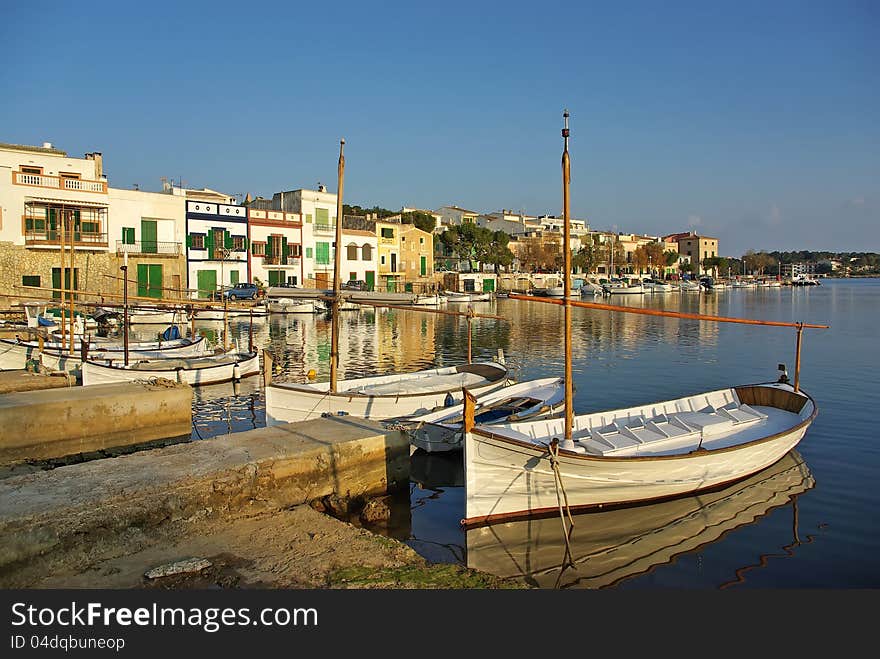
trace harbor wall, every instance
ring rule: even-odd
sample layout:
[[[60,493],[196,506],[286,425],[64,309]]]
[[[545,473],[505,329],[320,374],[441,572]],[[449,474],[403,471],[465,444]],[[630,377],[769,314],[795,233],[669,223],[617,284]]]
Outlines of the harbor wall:
[[[188,385],[160,379],[154,383],[118,383],[85,387],[81,386],[17,392],[0,395],[0,465],[28,460],[42,460],[137,444],[190,434],[192,427],[192,388]]]
[[[52,470],[0,479],[0,585],[24,561],[56,552],[67,552],[111,546],[127,534],[173,521],[223,517],[242,510],[271,509],[280,510],[333,494],[350,497],[383,494],[409,484],[409,441],[405,432],[384,429],[380,424],[353,417],[333,417],[264,428],[57,468]]]

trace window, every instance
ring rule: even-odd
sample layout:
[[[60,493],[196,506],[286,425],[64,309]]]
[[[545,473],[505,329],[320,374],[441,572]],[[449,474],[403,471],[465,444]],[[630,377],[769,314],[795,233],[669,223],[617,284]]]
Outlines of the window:
[[[80,179],[81,175],[78,173],[63,172],[59,172],[59,176],[62,178],[73,179]]]
[[[43,174],[43,168],[35,166],[20,166],[20,172],[28,174],[41,175]]]
[[[420,237],[419,241],[420,243],[420,245],[424,245],[425,241],[424,237]]]
[[[37,275],[22,275],[22,286],[28,286],[41,287],[41,277]]]
[[[385,255],[381,255],[380,259],[380,263],[381,265],[385,265],[386,261]]]
[[[135,244],[135,228],[131,227],[122,227],[122,240],[123,244]]]
[[[313,250],[311,247],[307,247],[306,250],[306,258],[311,259],[313,258]]]
[[[245,236],[233,235],[232,238],[233,247],[231,248],[235,251],[247,251],[247,240]]]
[[[311,214],[307,214],[306,213],[305,218],[306,223],[312,223],[312,216]]]
[[[394,232],[393,228],[382,228],[381,231],[381,237],[384,238],[393,238],[394,236]]]
[[[288,285],[295,286],[298,284],[298,280],[297,276],[293,275],[295,276],[289,276],[287,277],[287,281]]]
[[[302,247],[298,244],[290,244],[289,247],[289,256],[297,258],[301,257],[301,253]]]
[[[266,256],[266,242],[252,242],[252,254],[255,256]]]
[[[368,261],[372,259],[372,248],[370,244],[366,243],[362,246],[362,260]]]
[[[330,243],[324,242],[317,242],[315,247],[316,251],[315,261],[319,264],[330,264]]]
[[[351,261],[357,260],[357,252],[358,248],[357,245],[352,244],[347,246],[347,259]],[[351,277],[354,278],[356,277]]]
[[[193,233],[189,235],[189,246],[193,249],[198,249],[200,250],[205,249],[205,234],[197,233]]]

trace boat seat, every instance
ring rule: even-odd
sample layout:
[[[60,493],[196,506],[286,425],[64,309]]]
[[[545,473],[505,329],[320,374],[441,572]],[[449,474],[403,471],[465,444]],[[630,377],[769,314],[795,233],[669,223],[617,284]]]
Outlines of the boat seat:
[[[577,440],[591,453],[603,455],[630,451],[634,448],[653,446],[666,441],[679,439],[690,435],[697,436],[700,430],[689,426],[672,415],[663,414],[648,420],[643,417],[636,417],[626,420],[617,420],[612,424],[583,433]]]
[[[720,434],[731,430],[734,424],[733,420],[724,416],[712,413],[700,412],[680,412],[676,414],[676,417],[690,427],[695,428],[701,431],[704,437]]]
[[[736,425],[755,422],[767,418],[767,415],[759,411],[755,410],[746,404],[741,404],[731,403],[718,409],[718,413],[727,417]]]

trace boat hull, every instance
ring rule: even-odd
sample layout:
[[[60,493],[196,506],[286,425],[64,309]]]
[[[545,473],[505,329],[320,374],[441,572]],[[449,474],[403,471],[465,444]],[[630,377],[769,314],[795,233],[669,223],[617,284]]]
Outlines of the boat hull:
[[[152,378],[163,378],[196,386],[228,382],[236,379],[236,365],[239,378],[260,374],[259,356],[255,353],[242,353],[239,358],[229,359],[227,363],[222,363],[225,356],[220,356],[213,365],[211,358],[205,357],[179,361],[188,362],[190,367],[185,366],[175,367],[180,363],[177,359],[167,360],[168,364],[162,364],[163,360],[149,360],[151,368],[127,368],[119,365],[114,366],[89,360],[82,364],[82,380],[84,386],[109,383],[148,380]]]
[[[266,423],[272,425],[306,420],[328,415],[345,414],[368,419],[382,420],[426,413],[442,406],[447,402],[447,395],[451,396],[455,404],[462,402],[462,386],[476,396],[497,389],[507,384],[508,370],[500,364],[485,363],[458,367],[447,367],[394,376],[381,376],[338,382],[336,393],[330,393],[328,383],[313,384],[273,383],[266,387]],[[480,366],[490,376],[475,382],[456,369]],[[424,384],[424,391],[407,393],[405,387],[416,388],[420,379]],[[384,387],[387,393],[364,393],[367,387]]]
[[[792,396],[804,399],[799,412],[781,410],[744,429],[712,436],[707,428],[688,435],[678,446],[673,438],[653,448],[637,448],[629,455],[593,455],[560,450],[558,464],[571,510],[588,509],[612,505],[621,506],[676,497],[733,483],[775,463],[799,443],[816,414],[815,404],[809,396],[779,394],[790,407],[798,402]],[[499,520],[558,512],[557,485],[546,442],[542,443],[540,438],[562,437],[554,426],[548,435],[546,423],[540,435],[532,439],[514,438],[508,428],[477,427],[465,436],[466,504],[465,526]],[[724,395],[734,389],[618,411],[603,412],[575,417],[573,438],[588,423],[634,418],[639,414],[649,417],[679,409],[677,403],[683,400],[712,400],[711,395]],[[753,405],[751,409],[770,413],[776,407]],[[519,433],[522,437],[538,427],[531,424],[516,424],[528,428]],[[735,389],[751,397],[751,387]],[[766,402],[769,398],[763,394],[754,399]],[[768,384],[764,389],[777,388]]]
[[[0,340],[0,370],[25,368],[28,360],[40,357],[42,365],[51,369],[67,371],[79,369],[81,365],[81,353],[77,347],[73,356],[52,344],[45,344],[41,354],[38,343],[32,342],[19,343],[9,340]],[[157,344],[143,343],[132,343],[129,348],[129,360],[171,357],[193,357],[208,354],[207,341],[201,336],[194,341],[182,340],[173,340],[161,347]],[[98,343],[90,346],[88,356],[95,359],[124,360],[124,347]]]

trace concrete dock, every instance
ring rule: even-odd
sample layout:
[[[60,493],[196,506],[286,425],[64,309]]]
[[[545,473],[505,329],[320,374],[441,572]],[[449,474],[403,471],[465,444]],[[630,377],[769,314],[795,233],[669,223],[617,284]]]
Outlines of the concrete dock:
[[[8,393],[23,391],[34,391],[38,390],[71,387],[77,384],[77,378],[69,373],[64,372],[46,373],[33,373],[23,369],[7,370],[0,371],[0,395]]]
[[[282,510],[334,493],[344,496],[381,494],[409,484],[409,438],[398,430],[385,430],[380,424],[352,417],[334,417],[258,429],[116,457],[69,465],[52,470],[0,479],[0,583],[16,583],[15,574],[18,569],[34,570],[77,552],[86,553],[112,545],[132,532],[182,520],[222,518],[250,509]]]
[[[43,377],[65,383],[63,387],[31,391],[19,391],[0,395],[0,465],[30,460],[41,460],[145,443],[190,434],[192,429],[192,388],[188,385],[162,380],[151,383],[120,383],[90,386],[67,386],[66,377]],[[42,376],[30,376],[38,380]]]

